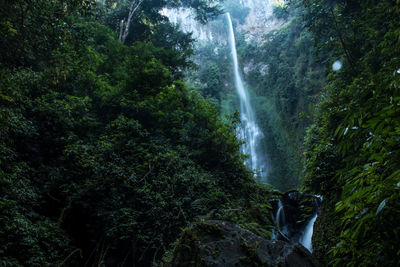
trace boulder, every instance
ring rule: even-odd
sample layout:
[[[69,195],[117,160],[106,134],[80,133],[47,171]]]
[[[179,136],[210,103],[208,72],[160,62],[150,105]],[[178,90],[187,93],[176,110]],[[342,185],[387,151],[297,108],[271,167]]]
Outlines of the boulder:
[[[166,266],[182,267],[187,266],[202,266],[223,267],[238,266],[266,266],[297,267],[311,267],[318,266],[318,264],[309,251],[299,244],[291,244],[286,241],[265,239],[233,223],[224,221],[214,221],[202,221],[188,229],[184,230],[182,235],[176,245],[171,258]]]

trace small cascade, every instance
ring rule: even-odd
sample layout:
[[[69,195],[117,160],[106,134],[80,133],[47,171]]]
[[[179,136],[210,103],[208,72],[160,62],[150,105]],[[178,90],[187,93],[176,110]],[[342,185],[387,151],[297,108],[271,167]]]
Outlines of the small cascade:
[[[317,212],[311,219],[306,226],[302,236],[299,242],[306,248],[311,252],[312,252],[312,243],[313,227],[315,222],[317,218]]]
[[[250,168],[259,173],[263,181],[266,182],[266,170],[265,161],[260,150],[261,144],[260,142],[263,137],[263,135],[255,120],[254,112],[251,105],[249,94],[242,80],[239,70],[239,66],[236,48],[235,38],[232,21],[229,13],[226,13],[229,29],[229,40],[234,69],[235,85],[240,101],[240,115],[242,124],[240,131],[240,138],[245,141],[245,145],[243,147],[243,152],[249,156],[248,163]]]
[[[279,231],[275,233],[272,238],[289,242],[293,244],[300,243],[312,253],[312,244],[313,228],[322,199],[321,197],[317,196],[303,194],[297,191],[292,191],[281,195],[280,199],[274,199],[270,202],[274,208],[276,225]],[[310,213],[310,209],[312,209],[312,213]]]
[[[279,229],[282,233],[286,235],[287,234],[286,219],[283,205],[281,200],[279,200],[278,203],[278,207],[277,212],[275,217],[276,221],[277,224]]]

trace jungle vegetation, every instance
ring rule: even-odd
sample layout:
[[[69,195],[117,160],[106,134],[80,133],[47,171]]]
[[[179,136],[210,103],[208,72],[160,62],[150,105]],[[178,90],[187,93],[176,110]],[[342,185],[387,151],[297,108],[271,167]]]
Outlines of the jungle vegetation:
[[[304,7],[303,19],[306,27],[313,34],[314,42],[321,55],[330,53],[330,63],[339,62],[342,68],[336,71],[330,69],[327,73],[327,83],[321,94],[314,118],[314,124],[307,130],[305,159],[306,169],[304,184],[306,188],[317,194],[324,196],[322,215],[314,241],[318,243],[316,247],[316,254],[323,263],[336,266],[395,266],[400,264],[400,251],[397,243],[400,227],[399,221],[400,177],[400,2],[387,0],[379,1],[331,1],[303,0],[295,2]]]
[[[240,117],[230,108],[235,101],[233,87],[225,84],[231,80],[227,59],[208,45],[195,52],[191,35],[182,32],[158,12],[165,6],[193,7],[199,21],[205,22],[222,12],[221,6],[210,0],[143,1],[113,0],[0,0],[0,266],[161,266],[174,247],[174,242],[185,227],[210,218],[232,221],[264,237],[270,237],[273,226],[271,205],[267,201],[277,195],[270,188],[257,182],[244,163],[246,156],[240,152],[241,141],[235,136]],[[324,197],[313,236],[314,254],[323,266],[396,266],[400,264],[400,103],[400,0],[292,0],[288,6],[275,7],[274,16],[285,21],[285,26],[265,36],[262,45],[246,42],[243,36],[237,35],[238,54],[243,65],[266,65],[265,73],[260,76],[254,68],[245,74],[273,169],[269,177],[272,185],[282,191],[297,188]],[[248,12],[231,4],[233,20],[239,21]],[[194,64],[199,54],[206,64]]]
[[[189,34],[184,34],[159,14],[159,10],[171,1],[144,1],[132,17],[128,36],[121,41],[119,28],[121,20],[128,17],[130,1],[48,0],[3,0],[0,4],[1,59],[0,72],[0,266],[147,266],[160,264],[165,253],[184,227],[206,216],[234,221],[266,235],[272,226],[268,199],[269,191],[255,182],[250,171],[245,167],[235,131],[238,120],[235,115],[223,118],[219,116],[216,107],[179,81],[184,70],[194,65],[188,58],[192,53],[192,41]],[[203,20],[218,12],[218,6],[210,6],[208,1],[175,1],[179,5],[193,6]]]
[[[283,27],[266,35],[263,45],[249,43],[237,32],[237,44],[242,69],[260,64],[266,66],[263,75],[255,68],[243,73],[251,91],[258,121],[263,130],[272,170],[268,178],[269,182],[282,191],[301,186],[303,190],[322,196],[324,200],[316,223],[314,235],[314,254],[324,266],[396,266],[400,264],[400,250],[396,244],[399,237],[400,159],[400,109],[400,1],[295,0],[286,6],[277,6],[274,11],[275,16],[288,21]],[[208,62],[200,68],[200,81],[211,82],[204,77],[212,77],[212,84],[219,86],[232,79],[227,74],[226,60],[221,56],[212,58],[213,49],[206,47],[201,52],[208,52]],[[203,94],[207,95],[219,105],[222,113],[235,101],[234,91],[225,86],[223,91],[210,90],[206,83]]]

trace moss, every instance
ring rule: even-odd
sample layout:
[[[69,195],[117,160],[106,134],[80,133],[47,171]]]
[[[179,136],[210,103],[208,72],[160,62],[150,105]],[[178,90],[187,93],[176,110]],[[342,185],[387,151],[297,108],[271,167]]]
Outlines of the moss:
[[[185,228],[182,232],[179,242],[174,247],[172,260],[167,265],[178,267],[190,266],[197,267],[204,266],[205,262],[201,255],[201,248],[199,245],[199,239],[197,233],[191,228]]]
[[[221,228],[218,224],[211,222],[207,221],[200,221],[194,226],[183,229],[181,236],[178,241],[173,244],[173,249],[171,257],[164,257],[165,266],[170,266],[179,267],[190,266],[197,267],[208,266],[204,258],[204,255],[209,255],[211,254],[214,259],[220,255],[220,251],[218,247],[214,250],[209,253],[204,246],[201,246],[202,237],[208,236],[219,237],[223,237],[223,233]]]
[[[214,236],[218,237],[222,237],[223,235],[222,229],[221,228],[218,224],[210,222],[202,221],[196,225],[196,231],[202,234],[203,237],[205,234]]]
[[[240,262],[245,266],[264,266],[267,264],[261,260],[258,255],[257,249],[258,243],[250,244],[249,243],[245,241],[240,244],[242,251],[245,256],[240,259]]]
[[[213,251],[212,256],[212,258],[215,259],[220,256],[221,251],[220,250],[218,246],[215,247],[217,248]]]
[[[241,224],[239,225],[246,229],[247,229],[263,238],[270,239],[271,239],[272,235],[271,231],[266,230],[265,227],[262,226],[256,222],[252,222],[248,223]],[[271,230],[273,227],[274,226],[271,226]]]
[[[333,260],[334,256],[330,253],[329,254],[329,249],[336,246],[336,237],[340,235],[340,215],[335,212],[335,205],[338,197],[332,194],[326,195],[320,209],[319,215],[316,222],[314,227],[313,240],[313,254],[322,266],[329,266],[329,262]]]

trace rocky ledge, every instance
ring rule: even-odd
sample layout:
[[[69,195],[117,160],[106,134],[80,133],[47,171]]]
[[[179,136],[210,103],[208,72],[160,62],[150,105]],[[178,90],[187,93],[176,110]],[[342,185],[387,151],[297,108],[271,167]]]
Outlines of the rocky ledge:
[[[299,244],[291,244],[286,241],[265,239],[235,224],[224,221],[203,221],[190,228],[185,230],[177,243],[168,263],[166,266],[174,266],[178,267],[189,266],[210,266],[217,267],[222,266],[226,267],[235,266],[270,266],[293,267],[313,267],[319,265],[308,250]]]

